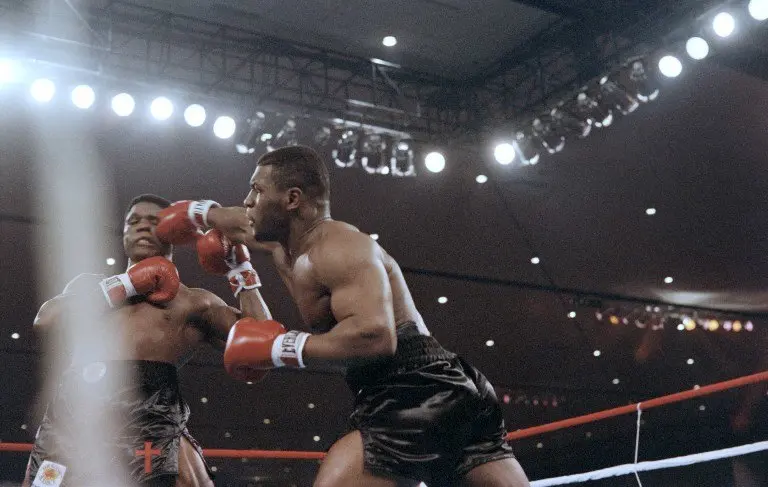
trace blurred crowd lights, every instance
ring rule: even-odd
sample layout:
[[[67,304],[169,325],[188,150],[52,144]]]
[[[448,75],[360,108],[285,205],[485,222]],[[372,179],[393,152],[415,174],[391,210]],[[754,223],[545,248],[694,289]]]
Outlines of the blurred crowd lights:
[[[662,330],[666,328],[671,328],[680,331],[692,331],[699,329],[711,332],[721,331],[738,333],[743,331],[750,332],[755,331],[755,324],[750,320],[729,319],[724,317],[706,316],[699,316],[693,313],[687,314],[674,308],[654,306],[646,306],[646,307],[627,309],[610,308],[605,310],[596,311],[595,316],[598,321],[607,323],[613,326],[634,326],[641,329]]]

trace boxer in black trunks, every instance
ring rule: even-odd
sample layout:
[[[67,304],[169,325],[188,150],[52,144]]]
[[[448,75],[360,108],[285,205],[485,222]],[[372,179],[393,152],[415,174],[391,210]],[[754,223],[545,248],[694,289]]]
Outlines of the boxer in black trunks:
[[[422,480],[430,486],[459,485],[498,487],[524,487],[530,484],[505,439],[505,427],[494,389],[477,370],[443,347],[430,335],[408,289],[398,264],[376,242],[350,225],[330,218],[328,172],[320,157],[308,147],[295,146],[279,149],[262,156],[250,181],[251,189],[242,208],[210,208],[206,222],[234,241],[246,242],[252,249],[269,249],[279,272],[313,333],[286,331],[279,322],[242,319],[231,329],[224,360],[229,374],[244,380],[276,366],[309,367],[333,362],[347,366],[347,380],[357,399],[350,420],[351,432],[332,445],[314,483],[316,487],[417,485]],[[172,240],[201,227],[181,211],[168,217],[174,221],[179,234],[167,236]]]
[[[61,327],[67,324],[67,315],[76,301],[93,310],[103,326],[114,326],[121,345],[117,350],[88,350],[76,343],[69,352],[71,364],[57,380],[58,386],[40,427],[28,465],[24,486],[34,484],[79,487],[88,485],[213,486],[211,476],[199,447],[186,428],[190,409],[180,395],[176,366],[205,343],[223,350],[230,326],[243,315],[268,320],[269,315],[258,290],[258,277],[250,264],[245,246],[232,247],[218,234],[195,235],[199,259],[204,268],[227,274],[233,291],[239,300],[240,310],[230,307],[220,298],[206,290],[189,288],[180,283],[178,273],[171,261],[172,247],[161,242],[155,235],[159,212],[171,203],[155,195],[142,195],[131,201],[124,223],[123,245],[130,264],[126,273],[105,279],[97,275],[80,275],[67,286],[62,294],[44,303],[35,319],[34,328],[60,348],[65,342]],[[95,423],[92,417],[80,418],[75,409],[85,397],[104,407],[114,424],[116,436],[106,439],[117,455],[110,458],[111,473],[128,478],[95,479],[79,443],[85,430]],[[145,471],[144,457],[135,453],[145,447],[146,441],[160,454],[152,454],[150,472]],[[60,484],[42,483],[43,477],[54,478],[61,465],[68,467]],[[100,330],[88,330],[90,338]]]

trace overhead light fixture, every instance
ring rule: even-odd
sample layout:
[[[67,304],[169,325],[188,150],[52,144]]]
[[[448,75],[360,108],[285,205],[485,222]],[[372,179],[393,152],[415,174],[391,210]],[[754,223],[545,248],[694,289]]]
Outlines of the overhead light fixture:
[[[33,82],[30,87],[30,93],[33,98],[34,99],[39,102],[44,103],[50,102],[54,97],[56,89],[54,82],[48,79],[38,79]]]
[[[538,257],[532,257],[531,259],[531,263],[535,265],[539,264],[540,262],[540,258]]]
[[[669,284],[673,283],[674,280],[673,277],[669,277],[669,276],[664,278],[664,283]]]
[[[495,344],[494,340],[489,340],[491,339],[487,340],[485,344],[486,344],[487,347],[493,347]]]
[[[363,136],[360,146],[360,161],[363,168],[368,174],[380,174],[384,175],[389,174],[390,170],[389,163],[389,156],[387,142],[383,135],[375,133],[371,133]]]
[[[572,319],[576,318],[577,314],[575,311],[570,311],[568,314],[568,318]]]
[[[95,92],[90,86],[86,85],[79,85],[73,89],[71,95],[71,99],[74,105],[78,108],[83,109],[87,109],[91,107],[95,101]]]
[[[409,139],[401,139],[392,145],[392,154],[390,160],[391,172],[393,176],[404,177],[411,177],[416,175],[416,172],[414,158],[413,141]]]
[[[336,165],[341,168],[349,168],[354,166],[357,160],[357,154],[359,138],[359,133],[355,130],[349,129],[342,132],[337,142],[337,146],[332,150],[332,156]]]
[[[600,101],[612,109],[617,109],[622,115],[627,115],[635,111],[639,106],[639,102],[636,97],[629,94],[617,83],[605,76],[600,83]]]
[[[514,150],[519,157],[522,165],[534,165],[538,163],[540,158],[540,154],[538,150],[534,145],[532,140],[522,131],[518,131],[515,135],[515,139],[512,143]]]
[[[601,352],[600,350],[596,350],[593,352],[593,356],[595,357],[599,357],[601,356]]]
[[[575,112],[579,114],[582,118],[596,127],[600,128],[610,126],[613,120],[613,116],[612,111],[608,108],[602,107],[596,99],[584,92],[580,92],[575,99]]]
[[[448,302],[448,298],[444,296],[440,296],[442,297],[439,297],[437,301],[438,301],[439,304],[444,304]]]
[[[513,145],[508,143],[501,143],[495,146],[494,153],[494,157],[497,162],[502,165],[507,165],[513,162],[516,156],[515,150]]]
[[[483,184],[487,182],[488,181],[488,177],[484,175],[480,174],[482,175],[478,175],[475,179],[478,184]]]
[[[290,146],[294,146],[298,144],[296,125],[296,121],[292,119],[288,119],[278,133],[271,139],[267,143],[267,150],[272,151],[278,148]]]
[[[389,35],[391,36],[385,36],[382,41],[382,44],[387,47],[392,47],[396,45],[397,43],[397,38],[394,36]]]
[[[240,124],[241,130],[236,139],[235,149],[241,154],[250,154],[254,153],[257,146],[262,142],[263,130],[265,123],[265,114],[259,111],[255,113],[252,117],[246,119],[244,123]]]
[[[707,57],[709,53],[710,49],[708,42],[704,39],[700,37],[691,37],[686,43],[686,51],[689,56],[690,57],[695,60],[701,60]]]
[[[735,28],[735,19],[730,13],[726,12],[722,12],[714,16],[712,24],[713,30],[718,37],[724,38],[728,37],[734,32]]]
[[[446,165],[445,156],[439,152],[434,151],[429,153],[425,156],[424,162],[426,169],[433,173],[438,173],[443,171]]]
[[[768,19],[768,0],[750,0],[748,6],[748,10],[750,14],[755,20],[762,21]]]
[[[164,97],[159,97],[152,101],[150,108],[150,112],[154,118],[160,121],[168,120],[172,116],[174,109],[172,102],[168,98]]]
[[[321,438],[319,438],[321,437],[316,435],[314,436],[313,437],[313,441],[318,442],[319,442]]]
[[[115,259],[110,257],[106,259],[106,264],[110,266],[115,265],[116,261]]]
[[[16,332],[15,332],[11,334],[11,338],[15,340],[18,340],[20,338],[20,334]]]
[[[186,108],[184,114],[184,118],[187,124],[192,127],[199,127],[203,125],[206,119],[206,113],[205,108],[198,104],[192,104]]]
[[[682,73],[683,67],[681,61],[676,57],[672,55],[666,55],[660,59],[658,64],[659,70],[664,76],[672,78],[678,77]]]
[[[130,95],[126,93],[121,93],[114,96],[111,102],[111,106],[116,115],[122,117],[126,117],[132,114],[135,108],[135,102],[134,98]]]
[[[221,116],[216,119],[213,125],[213,131],[216,137],[223,139],[229,139],[235,134],[237,126],[235,120],[228,116]]]
[[[646,215],[651,216],[655,215],[657,212],[658,211],[654,208],[651,207],[646,209]]]
[[[659,87],[654,78],[650,76],[648,66],[645,59],[637,59],[630,64],[629,71],[629,78],[635,86],[636,95],[638,100],[644,103],[656,100],[660,92]]]

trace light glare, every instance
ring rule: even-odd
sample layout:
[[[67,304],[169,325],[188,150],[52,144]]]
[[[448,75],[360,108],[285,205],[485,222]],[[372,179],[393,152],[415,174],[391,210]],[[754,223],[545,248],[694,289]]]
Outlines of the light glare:
[[[697,60],[701,60],[707,57],[709,53],[710,48],[706,40],[700,37],[691,37],[686,43],[686,50],[688,54],[692,59]]]
[[[214,122],[213,131],[215,135],[219,138],[223,139],[227,139],[233,136],[236,130],[236,123],[233,118],[226,116],[221,116]]]
[[[113,97],[111,104],[112,109],[117,115],[121,117],[125,117],[131,115],[135,108],[135,102],[134,98],[130,95],[126,93],[121,93]]]
[[[748,6],[748,10],[751,16],[755,19],[759,21],[763,21],[768,19],[768,0],[751,0]]]
[[[659,69],[662,74],[667,77],[673,78],[679,76],[682,72],[683,67],[681,62],[676,56],[668,55],[661,58],[658,63]]]
[[[425,166],[429,171],[434,173],[438,173],[444,170],[446,162],[444,157],[441,153],[437,152],[432,152],[427,154],[425,158]]]
[[[151,113],[154,118],[160,121],[164,121],[167,120],[172,116],[174,109],[172,102],[168,98],[164,97],[158,97],[151,103],[150,110]]]
[[[78,108],[83,109],[88,109],[94,104],[95,100],[95,93],[93,89],[89,86],[85,85],[79,85],[73,89],[71,96],[72,101],[74,105]]]
[[[31,84],[30,91],[31,95],[36,101],[44,103],[49,102],[53,99],[55,92],[55,84],[50,79],[38,79]]]
[[[713,29],[715,33],[720,37],[724,38],[730,36],[734,32],[735,28],[735,20],[732,15],[726,12],[722,12],[714,17],[713,22]]]
[[[494,151],[494,156],[497,162],[503,165],[507,165],[514,161],[515,157],[515,152],[514,148],[511,144],[507,143],[502,143],[497,145]]]
[[[199,127],[205,123],[206,117],[206,113],[205,108],[198,104],[192,104],[186,108],[184,114],[184,118],[187,124],[192,127]]]

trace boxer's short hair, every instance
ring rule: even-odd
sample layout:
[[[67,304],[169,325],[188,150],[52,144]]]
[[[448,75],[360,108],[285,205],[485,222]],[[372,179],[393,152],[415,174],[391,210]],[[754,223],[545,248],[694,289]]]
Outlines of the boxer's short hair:
[[[160,196],[152,194],[146,193],[148,194],[142,194],[133,198],[126,209],[126,213],[130,212],[130,211],[135,205],[139,203],[146,202],[154,204],[162,208],[166,208],[172,205],[170,201]]]
[[[330,189],[329,172],[322,158],[312,149],[305,146],[298,145],[277,149],[261,156],[257,163],[258,166],[273,166],[272,176],[279,190],[284,190],[296,186],[309,196],[327,201],[330,196]]]

